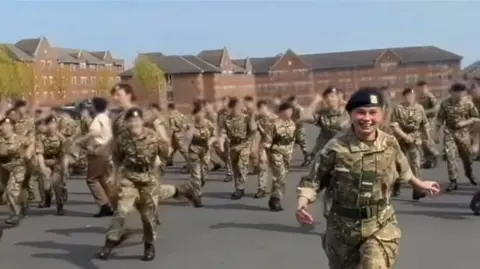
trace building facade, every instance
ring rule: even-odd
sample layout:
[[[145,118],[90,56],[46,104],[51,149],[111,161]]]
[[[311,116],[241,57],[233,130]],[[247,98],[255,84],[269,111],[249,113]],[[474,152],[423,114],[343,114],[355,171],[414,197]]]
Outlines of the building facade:
[[[121,59],[114,59],[109,51],[90,51],[79,49],[71,49],[56,47],[52,46],[48,39],[44,37],[21,40],[14,44],[0,44],[8,53],[11,58],[22,63],[32,68],[32,89],[22,94],[24,98],[39,104],[55,105],[73,102],[100,95],[106,95],[109,89],[114,83],[121,78],[117,75],[124,71],[124,61]]]
[[[187,107],[195,97],[200,97],[215,100],[223,96],[240,96],[251,95],[261,99],[270,99],[277,96],[287,97],[294,94],[301,104],[307,104],[314,95],[322,92],[325,88],[332,86],[342,89],[347,93],[363,86],[387,86],[394,94],[406,87],[412,87],[420,80],[426,81],[435,94],[441,95],[450,82],[459,75],[462,57],[454,53],[432,46],[418,47],[392,48],[345,52],[314,54],[297,54],[290,49],[274,57],[232,59],[226,49],[202,51],[198,55],[174,56],[167,56],[160,53],[143,53],[165,71],[168,83],[168,101]],[[133,82],[133,69],[120,74],[122,80]],[[148,97],[143,99],[156,100],[160,97],[150,90]]]

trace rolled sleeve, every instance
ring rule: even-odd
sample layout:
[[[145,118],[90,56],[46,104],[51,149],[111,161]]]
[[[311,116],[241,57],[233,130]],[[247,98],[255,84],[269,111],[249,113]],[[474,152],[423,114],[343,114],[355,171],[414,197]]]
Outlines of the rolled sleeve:
[[[398,181],[402,182],[403,183],[407,183],[411,181],[414,176],[409,163],[408,160],[405,155],[401,150],[399,145],[397,141],[395,146],[396,150],[396,158],[395,163],[396,161],[396,167],[398,175]]]

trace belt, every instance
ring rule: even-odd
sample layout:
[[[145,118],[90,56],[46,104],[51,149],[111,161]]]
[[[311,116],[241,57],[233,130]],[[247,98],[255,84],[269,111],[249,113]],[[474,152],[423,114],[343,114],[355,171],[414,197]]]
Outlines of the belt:
[[[377,217],[380,212],[386,207],[384,206],[377,206],[379,205],[361,207],[359,208],[350,208],[342,207],[337,205],[333,205],[332,208],[332,212],[336,213],[338,215],[349,218],[362,220],[363,219],[368,219],[372,218]]]
[[[132,172],[139,173],[146,173],[154,170],[154,169],[150,167],[134,166],[124,166],[124,168]]]

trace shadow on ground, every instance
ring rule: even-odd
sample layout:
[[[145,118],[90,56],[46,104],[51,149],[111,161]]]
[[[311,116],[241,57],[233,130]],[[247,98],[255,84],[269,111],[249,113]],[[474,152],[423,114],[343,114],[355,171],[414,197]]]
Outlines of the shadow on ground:
[[[315,232],[313,227],[307,227],[291,226],[280,224],[276,224],[272,223],[264,224],[242,223],[227,222],[225,223],[218,223],[214,225],[209,226],[209,229],[250,229],[262,231],[271,231],[284,233],[307,234],[314,235],[323,236],[323,233]]]
[[[108,231],[106,227],[92,226],[89,227],[74,228],[56,229],[50,229],[45,231],[45,232],[70,237],[75,234],[104,234]],[[143,232],[143,230],[141,229],[130,229],[129,228],[128,233],[132,235],[135,234],[139,234]]]

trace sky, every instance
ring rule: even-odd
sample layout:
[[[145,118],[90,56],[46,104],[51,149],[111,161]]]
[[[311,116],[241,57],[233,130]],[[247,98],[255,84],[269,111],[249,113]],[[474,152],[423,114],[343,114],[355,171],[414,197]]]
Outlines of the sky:
[[[398,1],[390,0],[366,1],[358,0],[342,1],[328,0],[308,1],[304,0],[288,1],[223,0],[215,1],[167,1],[161,0],[153,1],[132,0],[116,1],[112,0],[82,1],[63,0],[57,1],[28,0],[24,1],[1,0],[0,33],[0,43],[15,43],[18,39],[45,36],[54,46],[90,50],[110,50],[115,58],[125,58],[129,62],[133,62],[138,52],[161,52],[167,54],[196,54],[204,49],[216,49],[226,47],[233,58],[273,56],[290,48],[297,53],[317,53],[352,50],[423,45],[434,45],[464,56],[464,66],[480,59],[478,25],[480,1]]]

